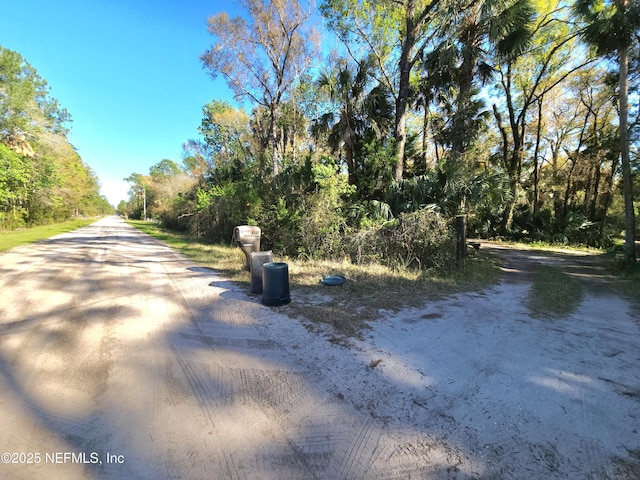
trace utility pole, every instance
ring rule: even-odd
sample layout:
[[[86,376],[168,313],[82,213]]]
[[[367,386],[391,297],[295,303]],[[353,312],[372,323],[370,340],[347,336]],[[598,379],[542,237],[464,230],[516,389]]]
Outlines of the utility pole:
[[[143,219],[145,222],[147,218],[146,209],[146,189],[143,185],[141,188],[141,190],[143,201]]]

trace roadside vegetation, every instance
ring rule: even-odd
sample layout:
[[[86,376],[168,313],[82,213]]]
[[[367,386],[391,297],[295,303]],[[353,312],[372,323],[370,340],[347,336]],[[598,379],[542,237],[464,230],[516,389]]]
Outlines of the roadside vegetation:
[[[50,95],[47,83],[19,53],[0,46],[0,231],[68,221],[73,218],[113,213],[113,208],[101,194],[97,177],[68,140],[70,114]]]
[[[623,287],[623,291],[627,296],[629,298],[636,302],[640,302],[640,269],[636,268],[637,269],[630,270],[626,269],[621,272],[621,276],[624,281]]]
[[[379,318],[381,311],[393,311],[402,308],[422,305],[426,301],[457,292],[482,289],[496,282],[500,272],[491,260],[479,254],[471,256],[465,263],[464,268],[453,267],[424,269],[407,266],[393,267],[374,262],[354,263],[348,259],[321,260],[311,259],[301,256],[295,258],[279,255],[274,251],[274,260],[288,262],[292,303],[285,308],[287,313],[305,318],[313,323],[329,324],[338,332],[350,336],[358,334],[368,321]],[[128,221],[130,225],[175,248],[200,265],[220,272],[230,280],[244,284],[249,292],[250,278],[244,255],[238,247],[232,245],[212,244],[204,240],[194,238],[186,234],[167,230],[155,223],[139,221]],[[323,285],[319,280],[328,275],[343,275],[347,278],[344,286],[328,287]]]
[[[372,264],[392,272],[413,272],[417,279],[435,272],[456,272],[454,223],[457,216],[465,215],[468,237],[610,248],[615,238],[624,237],[622,261],[628,270],[636,266],[634,189],[639,192],[640,106],[634,93],[640,84],[640,3],[634,2],[595,1],[472,0],[380,1],[322,0],[316,12],[296,0],[241,0],[237,6],[243,15],[231,18],[226,12],[217,12],[206,21],[212,44],[199,57],[205,72],[226,82],[238,103],[214,98],[203,106],[201,124],[193,138],[184,141],[182,159],[161,159],[146,172],[131,172],[129,198],[121,202],[117,211],[131,219],[149,218],[207,245],[228,244],[235,225],[258,225],[262,230],[262,247],[281,257],[309,263],[338,262],[371,272]],[[45,81],[16,52],[0,49],[0,228],[21,227],[109,210],[97,193],[97,181],[66,139],[68,114],[49,96]],[[323,51],[322,35],[336,41],[332,52]]]
[[[615,239],[624,237],[621,261],[628,273],[635,267],[633,181],[638,185],[640,119],[637,103],[628,104],[628,87],[640,83],[640,62],[638,5],[580,0],[573,7],[564,2],[434,0],[420,3],[383,1],[373,3],[325,0],[318,6],[329,30],[341,46],[324,58],[311,14],[298,2],[248,0],[243,19],[218,13],[207,20],[213,43],[201,56],[202,65],[212,77],[222,77],[246,109],[215,98],[203,106],[199,137],[185,142],[182,161],[163,159],[147,171],[129,175],[130,197],[117,210],[132,219],[154,218],[166,229],[152,232],[170,242],[179,241],[184,252],[240,281],[249,281],[240,250],[232,246],[224,253],[236,225],[256,225],[262,229],[262,249],[289,263],[292,288],[306,299],[287,308],[346,332],[387,310],[414,305],[442,294],[492,283],[497,270],[477,251],[463,269],[456,266],[454,222],[460,214],[466,217],[467,236],[525,243],[611,249]],[[566,316],[582,297],[581,287],[560,271],[543,269],[537,277],[529,306],[539,315]],[[322,287],[318,281],[327,274],[346,275],[343,287]]]
[[[146,172],[134,172],[126,179],[131,185],[130,196],[117,209],[130,218],[153,218],[165,227],[211,243],[229,243],[235,225],[258,225],[262,230],[262,245],[281,256],[310,262],[346,261],[355,266],[379,265],[394,271],[454,271],[453,224],[457,215],[466,215],[468,237],[610,249],[614,239],[624,236],[623,261],[629,267],[637,262],[628,236],[636,234],[631,182],[640,187],[637,176],[640,121],[634,96],[622,118],[627,86],[640,82],[640,50],[638,46],[638,5],[580,0],[573,8],[565,2],[436,0],[419,3],[382,1],[370,3],[324,0],[318,6],[330,34],[340,41],[338,49],[323,57],[313,15],[297,2],[248,0],[242,19],[218,13],[207,20],[213,43],[201,56],[202,65],[211,76],[224,79],[243,108],[215,98],[203,106],[199,137],[186,141],[182,160],[162,159]]]
[[[322,324],[330,325],[338,335],[331,337],[340,343],[346,338],[360,335],[368,323],[384,316],[386,312],[396,311],[403,308],[420,307],[427,301],[466,291],[479,291],[496,283],[501,275],[495,259],[480,251],[472,250],[462,269],[454,267],[423,269],[410,266],[389,266],[374,262],[358,264],[346,258],[329,260],[312,259],[301,256],[294,258],[274,254],[274,261],[287,261],[293,301],[283,310],[288,314],[308,320],[307,327]],[[129,224],[178,250],[200,265],[222,273],[228,279],[244,286],[249,292],[250,276],[245,267],[245,257],[239,248],[230,244],[217,244],[193,237],[186,233],[171,231],[157,223],[129,220]],[[533,274],[527,305],[534,316],[546,320],[561,319],[570,315],[580,304],[589,288],[579,280],[556,267],[540,266]],[[621,258],[608,251],[581,247],[575,248],[538,243],[535,247],[543,251],[572,253],[588,251],[601,253],[600,261],[616,281],[607,286],[613,292],[624,295],[632,302],[640,301],[640,270],[623,268]],[[319,280],[328,275],[344,275],[347,280],[343,286],[325,287]]]
[[[68,232],[95,222],[95,219],[77,219],[69,221],[48,225],[39,226],[31,228],[26,228],[9,231],[0,231],[0,252],[14,248],[18,246],[30,244],[59,234]]]

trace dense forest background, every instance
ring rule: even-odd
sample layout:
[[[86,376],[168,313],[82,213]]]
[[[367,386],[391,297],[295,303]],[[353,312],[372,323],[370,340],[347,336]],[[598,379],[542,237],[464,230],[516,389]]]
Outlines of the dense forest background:
[[[635,210],[632,192],[638,190],[640,115],[640,5],[629,0],[540,1],[536,0],[323,0],[316,9],[292,0],[239,0],[242,16],[232,18],[222,11],[207,20],[213,43],[200,57],[205,73],[225,79],[240,108],[217,98],[203,106],[199,135],[184,142],[182,159],[162,159],[147,172],[130,174],[130,198],[118,205],[119,212],[132,218],[154,218],[169,227],[217,242],[229,242],[235,225],[256,224],[263,229],[263,245],[281,254],[319,258],[335,257],[418,266],[444,265],[451,261],[454,216],[466,214],[469,235],[609,247],[624,234],[626,263],[635,262]],[[97,194],[97,179],[66,140],[67,113],[48,95],[45,81],[16,53],[0,49],[0,202],[3,228],[107,211],[106,200]]]
[[[133,218],[148,214],[168,226],[216,241],[229,241],[235,224],[261,225],[267,246],[287,255],[346,256],[359,261],[372,259],[429,265],[445,261],[439,253],[451,240],[451,222],[456,215],[467,214],[469,235],[579,244],[606,247],[627,231],[626,261],[634,260],[635,220],[632,192],[637,183],[640,112],[638,103],[640,6],[633,1],[417,0],[366,2],[355,0],[326,0],[318,6],[327,32],[318,30],[315,12],[292,0],[242,0],[243,18],[220,13],[207,20],[213,44],[200,58],[209,75],[225,79],[239,101],[251,105],[248,111],[215,99],[204,106],[199,138],[185,142],[183,161],[162,160],[146,174],[134,173],[127,179],[132,185],[130,198],[119,209]],[[341,41],[329,52],[325,43],[330,33]]]
[[[47,83],[20,54],[0,46],[0,230],[64,221],[74,217],[113,213],[114,209],[100,193],[98,180],[93,172],[82,160],[67,138],[67,124],[71,122],[70,114],[50,95]]]

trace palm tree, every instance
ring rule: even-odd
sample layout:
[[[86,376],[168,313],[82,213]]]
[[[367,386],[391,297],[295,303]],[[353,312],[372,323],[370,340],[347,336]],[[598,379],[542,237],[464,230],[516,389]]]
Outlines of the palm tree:
[[[360,62],[355,73],[344,63],[338,66],[333,72],[322,73],[316,84],[326,91],[330,99],[337,106],[337,113],[329,112],[324,114],[313,123],[312,130],[313,135],[317,138],[323,133],[328,133],[328,143],[333,153],[343,150],[348,169],[349,183],[357,186],[357,167],[354,156],[358,141],[362,139],[368,130],[373,130],[379,138],[388,130],[391,119],[392,111],[389,101],[389,97],[385,89],[378,85],[367,92],[372,64],[369,60]]]
[[[474,2],[467,8],[458,13],[456,21],[452,21],[453,31],[451,36],[439,45],[427,59],[427,70],[439,72],[439,76],[455,88],[456,94],[455,105],[450,132],[451,158],[455,163],[463,156],[476,132],[478,108],[477,102],[473,102],[473,97],[479,90],[473,86],[477,78],[484,83],[495,73],[489,59],[491,50],[500,58],[514,58],[523,53],[530,42],[532,33],[531,24],[535,12],[530,0],[483,0]],[[443,71],[448,71],[449,75],[443,75]]]
[[[637,1],[627,0],[577,0],[574,6],[575,12],[585,23],[582,35],[586,42],[594,47],[598,56],[607,57],[613,57],[617,56],[619,68],[619,131],[623,181],[623,192],[625,208],[625,253],[624,260],[626,265],[635,264],[635,216],[633,200],[632,178],[630,160],[630,146],[628,124],[628,86],[629,50],[638,39],[638,32],[640,32],[640,5]]]

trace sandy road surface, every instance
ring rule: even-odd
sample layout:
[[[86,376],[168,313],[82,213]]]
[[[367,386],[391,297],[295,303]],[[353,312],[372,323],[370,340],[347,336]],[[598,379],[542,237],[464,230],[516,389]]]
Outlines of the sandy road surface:
[[[640,462],[640,328],[635,308],[617,297],[591,297],[569,318],[548,322],[531,318],[522,303],[528,288],[527,282],[504,282],[483,292],[461,295],[397,313],[383,312],[368,334],[349,348],[339,346],[284,315],[287,307],[270,308],[215,273],[198,266],[113,217],[76,231],[0,255],[0,479],[378,479],[637,478]]]
[[[430,464],[433,448],[419,431],[391,428],[335,391],[335,384],[345,378],[325,378],[322,364],[332,360],[331,344],[309,335],[302,326],[264,306],[210,271],[197,267],[169,249],[113,218],[30,247],[20,248],[0,256],[1,285],[0,356],[0,425],[0,478],[222,479],[401,478],[448,466]]]

